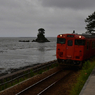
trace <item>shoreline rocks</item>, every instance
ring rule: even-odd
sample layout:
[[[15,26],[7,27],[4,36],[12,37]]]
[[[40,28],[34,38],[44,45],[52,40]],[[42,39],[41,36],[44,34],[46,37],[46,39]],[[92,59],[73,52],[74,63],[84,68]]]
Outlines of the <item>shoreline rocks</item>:
[[[37,40],[32,40],[32,42],[40,42],[38,43],[50,42],[50,41],[46,39],[40,39],[42,40],[38,39],[35,39]]]

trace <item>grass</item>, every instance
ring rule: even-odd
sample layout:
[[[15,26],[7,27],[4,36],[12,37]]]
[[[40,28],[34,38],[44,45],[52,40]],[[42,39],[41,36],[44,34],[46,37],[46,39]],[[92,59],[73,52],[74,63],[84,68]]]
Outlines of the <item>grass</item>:
[[[74,85],[71,91],[70,90],[70,95],[79,95],[79,94],[85,83],[91,73],[95,66],[95,61],[93,62],[88,61],[84,63],[82,69],[81,68],[80,73],[77,79],[77,81]]]

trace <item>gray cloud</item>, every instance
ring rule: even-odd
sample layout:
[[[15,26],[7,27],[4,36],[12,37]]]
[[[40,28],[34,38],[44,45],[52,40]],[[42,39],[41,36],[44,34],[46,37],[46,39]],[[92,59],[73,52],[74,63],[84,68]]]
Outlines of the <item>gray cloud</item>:
[[[38,31],[36,30],[41,27],[45,28],[46,32],[46,36],[56,36],[60,33],[65,33],[69,32],[70,33],[74,30],[78,31],[76,32],[81,32],[81,33],[86,31],[85,28],[86,25],[85,24],[84,19],[94,11],[93,6],[93,4],[92,3],[92,8],[90,8],[91,6],[87,7],[90,9],[85,9],[88,3],[90,4],[93,2],[88,1],[87,0],[85,4],[84,1],[85,0],[81,1],[77,1],[77,2],[73,0],[67,1],[69,0],[41,0],[43,1],[39,0],[0,0],[0,36],[36,36]],[[73,5],[76,4],[76,6]]]
[[[42,5],[48,7],[52,7],[65,8],[79,9],[88,8],[92,8],[93,7],[94,9],[95,4],[95,0],[42,0]]]

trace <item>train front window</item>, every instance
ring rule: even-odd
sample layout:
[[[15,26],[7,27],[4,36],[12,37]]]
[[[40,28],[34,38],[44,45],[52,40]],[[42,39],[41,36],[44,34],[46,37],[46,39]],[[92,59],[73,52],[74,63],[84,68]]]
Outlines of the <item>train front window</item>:
[[[57,43],[61,44],[65,44],[66,40],[65,38],[57,38]]]
[[[85,45],[85,40],[81,40],[77,39],[75,41],[75,45]]]

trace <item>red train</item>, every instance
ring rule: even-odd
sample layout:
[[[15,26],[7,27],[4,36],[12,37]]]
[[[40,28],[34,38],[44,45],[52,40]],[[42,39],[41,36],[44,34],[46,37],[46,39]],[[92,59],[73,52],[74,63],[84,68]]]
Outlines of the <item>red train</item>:
[[[95,35],[89,34],[90,35],[86,34],[77,34],[71,33],[73,34],[61,34],[57,36],[57,42],[56,55],[58,62],[63,64],[63,63],[67,64],[68,63],[75,65],[82,65],[83,61],[84,61],[95,55]]]

